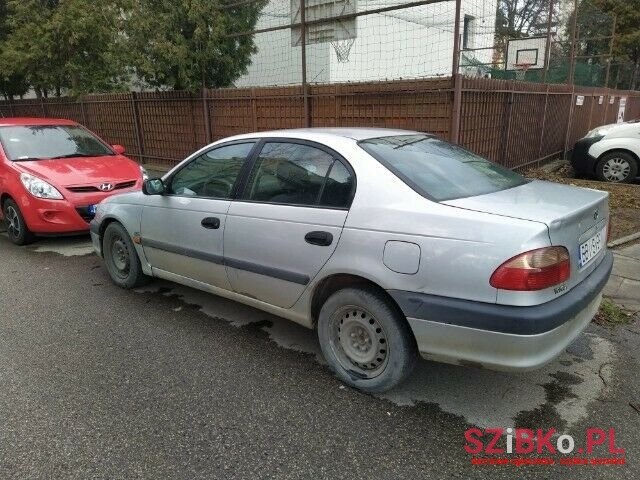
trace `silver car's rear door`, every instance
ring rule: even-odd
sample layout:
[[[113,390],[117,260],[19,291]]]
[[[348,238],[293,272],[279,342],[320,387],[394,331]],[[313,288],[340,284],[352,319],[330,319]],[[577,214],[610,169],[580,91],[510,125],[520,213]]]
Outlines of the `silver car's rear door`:
[[[297,140],[274,139],[265,142],[253,165],[241,199],[233,201],[228,212],[224,243],[225,262],[232,287],[237,292],[280,307],[289,308],[295,303],[310,282],[334,252],[342,232],[354,191],[355,179],[353,172],[346,162],[325,146]]]

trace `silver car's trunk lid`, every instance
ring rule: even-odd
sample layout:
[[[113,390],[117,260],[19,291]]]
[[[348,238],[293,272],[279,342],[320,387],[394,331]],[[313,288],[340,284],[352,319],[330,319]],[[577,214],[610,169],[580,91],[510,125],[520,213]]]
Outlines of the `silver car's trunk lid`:
[[[606,248],[603,244],[599,253],[583,266],[580,265],[580,246],[599,232],[604,232],[601,242],[606,243],[606,230],[609,216],[608,193],[596,190],[575,187],[549,182],[534,180],[524,185],[494,193],[442,202],[451,206],[543,223],[548,227],[551,244],[564,246],[568,249],[571,256],[572,275],[568,287],[573,286],[591,273],[604,257]]]

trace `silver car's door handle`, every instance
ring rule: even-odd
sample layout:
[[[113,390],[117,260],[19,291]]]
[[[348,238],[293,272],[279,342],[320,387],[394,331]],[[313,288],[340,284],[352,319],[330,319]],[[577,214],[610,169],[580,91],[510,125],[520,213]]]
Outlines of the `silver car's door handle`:
[[[305,234],[305,241],[313,245],[324,246],[330,246],[333,240],[333,236],[331,233],[322,231],[313,231]]]
[[[220,226],[220,219],[216,217],[206,217],[201,221],[201,225],[203,228],[210,229],[218,229]]]

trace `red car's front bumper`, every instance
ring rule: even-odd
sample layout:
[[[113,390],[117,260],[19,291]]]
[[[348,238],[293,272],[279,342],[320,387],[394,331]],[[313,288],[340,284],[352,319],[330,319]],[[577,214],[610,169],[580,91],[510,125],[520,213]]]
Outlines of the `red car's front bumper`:
[[[93,216],[89,211],[89,206],[96,205],[105,199],[113,195],[139,190],[142,182],[138,181],[134,187],[106,193],[96,193],[70,194],[62,193],[66,197],[61,200],[49,200],[37,198],[27,193],[18,199],[19,208],[30,231],[37,234],[56,234],[83,233],[89,231],[89,223]]]

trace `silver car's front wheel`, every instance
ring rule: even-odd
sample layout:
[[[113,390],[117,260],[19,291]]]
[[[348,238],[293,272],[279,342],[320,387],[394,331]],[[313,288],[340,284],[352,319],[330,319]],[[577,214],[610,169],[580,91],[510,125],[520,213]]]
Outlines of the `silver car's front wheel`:
[[[133,288],[142,285],[148,281],[148,277],[143,274],[141,263],[132,241],[126,229],[120,224],[116,222],[108,225],[104,233],[102,240],[105,265],[114,283],[123,288]]]
[[[401,383],[412,371],[417,357],[417,351],[413,335],[405,319],[395,306],[381,293],[372,288],[363,287],[340,290],[329,297],[321,309],[318,321],[318,335],[323,353],[330,367],[343,382],[365,391],[375,393],[386,391]]]

